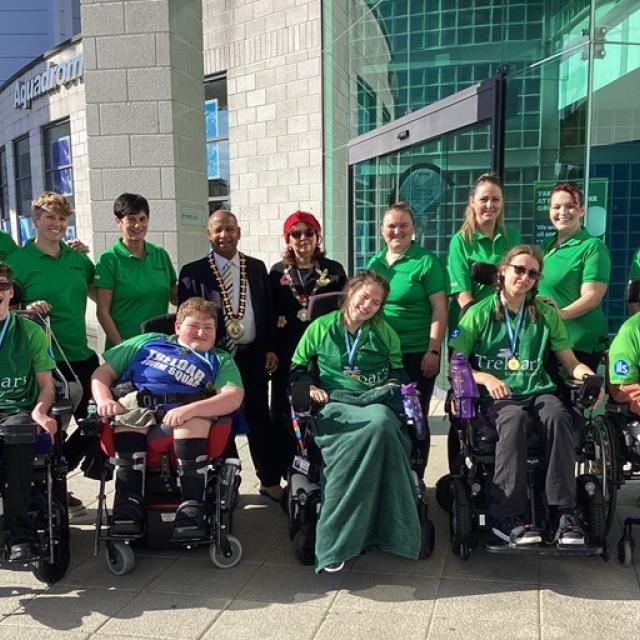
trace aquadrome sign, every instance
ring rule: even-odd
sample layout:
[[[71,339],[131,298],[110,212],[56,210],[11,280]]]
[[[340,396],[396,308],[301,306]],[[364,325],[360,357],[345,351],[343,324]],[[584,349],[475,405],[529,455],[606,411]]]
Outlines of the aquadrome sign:
[[[79,54],[66,62],[51,65],[42,72],[37,74],[25,81],[17,81],[14,90],[14,109],[20,109],[22,108],[29,109],[33,100],[45,94],[56,90],[58,87],[66,85],[73,81],[82,77],[84,68],[83,54]]]

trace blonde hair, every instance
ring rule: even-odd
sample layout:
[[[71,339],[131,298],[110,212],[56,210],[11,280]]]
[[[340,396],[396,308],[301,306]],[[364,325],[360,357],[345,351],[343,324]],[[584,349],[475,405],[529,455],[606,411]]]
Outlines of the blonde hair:
[[[504,201],[504,190],[503,185],[500,179],[497,175],[490,173],[486,173],[481,175],[476,179],[472,188],[470,189],[469,196],[465,210],[465,218],[461,227],[464,240],[469,243],[473,242],[478,226],[477,224],[475,211],[469,200],[474,197],[477,189],[483,183],[489,183],[497,187],[500,191]],[[496,220],[496,226],[503,234],[505,233],[504,214],[504,208],[500,213]]]
[[[196,313],[201,313],[213,319],[216,325],[217,313],[215,306],[212,302],[200,297],[191,297],[181,304],[178,309],[176,315],[176,323],[181,324],[186,318],[195,314]]]
[[[67,198],[60,194],[50,191],[45,191],[33,200],[31,206],[32,215],[36,218],[39,219],[44,211],[51,211],[62,215],[67,218],[73,213],[71,206]]]
[[[385,214],[396,211],[407,214],[410,218],[413,225],[415,225],[415,219],[414,214],[412,209],[408,203],[403,201],[395,202],[385,209],[382,219],[387,215]]]

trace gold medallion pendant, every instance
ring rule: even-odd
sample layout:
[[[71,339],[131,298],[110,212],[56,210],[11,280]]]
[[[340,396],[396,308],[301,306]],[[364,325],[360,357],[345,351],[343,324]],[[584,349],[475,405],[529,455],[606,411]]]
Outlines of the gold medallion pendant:
[[[302,307],[304,308],[299,309],[296,315],[298,319],[302,322],[307,322],[309,318],[308,317],[308,311],[306,307]]]
[[[226,330],[229,337],[234,340],[237,340],[244,335],[245,329],[244,325],[238,320],[229,320],[226,324]]]
[[[514,371],[518,370],[520,366],[520,362],[519,361],[516,357],[511,357],[507,362],[507,366],[509,370]]]

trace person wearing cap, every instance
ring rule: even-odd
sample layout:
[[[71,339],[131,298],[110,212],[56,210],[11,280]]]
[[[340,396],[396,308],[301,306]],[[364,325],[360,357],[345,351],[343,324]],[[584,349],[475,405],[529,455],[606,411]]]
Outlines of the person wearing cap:
[[[52,346],[57,367],[69,381],[77,377],[82,386],[83,396],[74,413],[76,420],[86,417],[88,401],[91,395],[90,384],[91,375],[99,364],[97,356],[88,346],[85,318],[87,297],[96,298],[93,286],[95,268],[88,256],[82,251],[72,249],[64,240],[68,219],[72,212],[68,200],[62,195],[52,192],[45,192],[32,201],[32,220],[36,235],[21,248],[11,254],[7,260],[13,271],[14,281],[21,285],[23,293],[22,303],[29,310],[50,316],[51,328],[56,340]],[[85,455],[91,439],[82,435],[76,430],[65,443],[65,454],[70,471],[78,466]],[[75,502],[75,497],[70,504],[71,510],[78,514],[85,508]]]
[[[11,254],[18,249],[18,246],[10,235],[4,231],[0,229],[0,261],[4,260]]]
[[[608,249],[602,240],[591,235],[581,224],[585,213],[583,193],[574,183],[557,183],[551,191],[549,205],[550,220],[557,232],[544,240],[541,247],[544,257],[544,277],[539,286],[539,292],[542,299],[556,307],[571,339],[576,357],[595,371],[600,362],[608,335],[608,322],[601,303],[608,287],[611,265]],[[552,376],[558,382],[558,364],[551,362]]]
[[[291,460],[293,453],[293,442],[288,435],[290,431],[289,403],[287,394],[289,371],[291,359],[301,337],[308,326],[310,321],[308,310],[310,298],[316,294],[342,291],[346,280],[346,274],[341,264],[325,257],[321,244],[321,224],[310,212],[296,211],[287,217],[283,226],[283,231],[286,247],[281,260],[272,266],[269,275],[273,311],[276,328],[275,350],[279,362],[278,367],[272,376],[271,393],[271,417],[275,427],[281,426],[285,444],[287,463]]]
[[[115,222],[123,236],[97,257],[95,282],[97,299],[97,317],[106,335],[105,350],[141,333],[141,325],[144,321],[167,313],[168,303],[177,304],[177,277],[169,256],[166,250],[145,240],[149,223],[149,203],[142,195],[123,192],[114,202]]]
[[[264,262],[238,251],[241,230],[236,217],[231,211],[218,210],[210,214],[207,231],[212,250],[207,256],[183,266],[178,277],[178,304],[194,296],[212,301],[218,310],[217,344],[230,351],[240,372],[247,400],[242,410],[250,428],[247,435],[252,459],[260,482],[259,493],[279,502],[282,494],[279,438],[275,432],[270,418],[268,402],[268,375],[276,370],[278,363],[274,349],[275,335],[268,275]],[[238,457],[234,446],[227,453],[232,457]]]
[[[427,417],[429,413],[429,406],[440,364],[440,350],[446,327],[447,316],[446,277],[444,269],[436,255],[417,244],[413,239],[415,224],[412,210],[406,203],[400,202],[390,206],[384,213],[381,226],[385,247],[369,260],[367,267],[375,271],[389,281],[390,293],[383,309],[383,317],[393,327],[400,337],[404,368],[411,380],[417,383],[425,418],[426,440],[413,443],[421,459],[414,462],[423,475],[428,461],[430,438]]]

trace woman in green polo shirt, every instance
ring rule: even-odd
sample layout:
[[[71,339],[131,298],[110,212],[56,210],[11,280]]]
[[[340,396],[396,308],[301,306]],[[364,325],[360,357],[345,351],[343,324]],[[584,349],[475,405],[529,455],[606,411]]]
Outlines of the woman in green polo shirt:
[[[472,265],[477,262],[496,264],[500,261],[509,249],[521,242],[520,231],[506,226],[504,220],[504,191],[499,177],[493,174],[483,174],[477,178],[470,191],[465,213],[465,218],[460,230],[453,236],[450,242],[446,261],[449,278],[450,309],[448,322],[450,329],[457,325],[460,310],[491,295],[495,291],[491,286],[474,282],[471,273]]]
[[[177,301],[177,280],[175,271],[168,254],[163,248],[145,241],[149,222],[149,203],[143,196],[124,192],[114,202],[115,222],[123,236],[97,257],[95,282],[97,299],[97,317],[106,334],[105,350],[141,333],[141,323],[149,319],[167,313],[169,301],[175,305]]]
[[[371,258],[367,266],[388,280],[390,292],[382,312],[385,319],[400,336],[403,366],[412,381],[416,382],[420,391],[424,417],[428,417],[430,401],[439,369],[441,345],[446,328],[447,311],[446,278],[443,266],[435,254],[417,244],[413,239],[415,228],[413,212],[406,203],[400,202],[392,205],[384,213],[381,225],[381,231],[386,247]],[[422,460],[421,465],[423,476],[428,459],[430,439],[428,423],[425,418],[426,436],[425,442],[414,442]]]
[[[0,229],[0,261],[4,260],[12,253],[17,250],[18,247],[13,239],[9,234],[4,231]]]
[[[339,571],[348,559],[356,556],[370,543],[385,551],[409,558],[417,558],[420,551],[420,524],[417,513],[416,496],[409,461],[411,444],[407,429],[396,415],[402,411],[399,384],[389,384],[391,380],[407,380],[402,365],[399,337],[379,313],[389,291],[388,282],[373,271],[362,271],[347,283],[342,308],[317,319],[306,329],[292,358],[291,382],[311,382],[311,398],[322,407],[312,425],[315,441],[323,457],[322,502],[316,533],[316,571]],[[317,361],[317,377],[312,377],[307,369],[311,360]]]
[[[53,192],[44,192],[32,202],[32,220],[36,235],[21,248],[11,254],[7,260],[14,272],[14,279],[22,286],[23,294],[22,302],[30,310],[50,315],[51,328],[61,348],[54,343],[53,350],[57,366],[69,380],[76,375],[83,387],[83,396],[74,414],[77,419],[86,417],[91,375],[99,363],[97,356],[88,346],[85,319],[87,297],[95,298],[93,286],[95,268],[90,259],[81,251],[73,250],[64,241],[69,216],[72,212],[69,202],[64,196]],[[70,470],[75,468],[85,455],[90,440],[75,431],[65,444],[65,453]],[[70,504],[77,514],[84,508],[74,500]]]
[[[600,303],[607,290],[611,267],[608,249],[601,240],[591,235],[582,225],[584,213],[584,198],[579,188],[574,183],[557,183],[550,192],[550,221],[556,230],[555,234],[544,240],[541,248],[544,255],[545,277],[540,283],[539,291],[544,300],[556,306],[560,317],[564,321],[577,358],[596,370],[603,354],[608,334],[608,322]],[[557,365],[550,365],[554,368],[552,375],[556,375]]]
[[[530,524],[522,521],[527,501],[527,424],[529,416],[533,416],[542,426],[546,444],[546,481],[545,490],[547,503],[558,510],[559,518],[556,540],[561,544],[584,545],[584,533],[575,512],[576,486],[574,471],[575,459],[572,418],[567,408],[556,395],[556,387],[543,365],[548,348],[553,351],[569,376],[578,379],[594,371],[578,360],[571,349],[571,342],[556,309],[536,298],[543,261],[538,249],[529,245],[518,245],[509,251],[499,265],[499,282],[497,292],[469,308],[452,334],[450,344],[454,350],[470,358],[476,383],[481,387],[482,411],[498,433],[495,454],[495,472],[492,480],[490,514],[492,518],[492,532],[502,541],[523,545],[541,543],[542,535]]]

